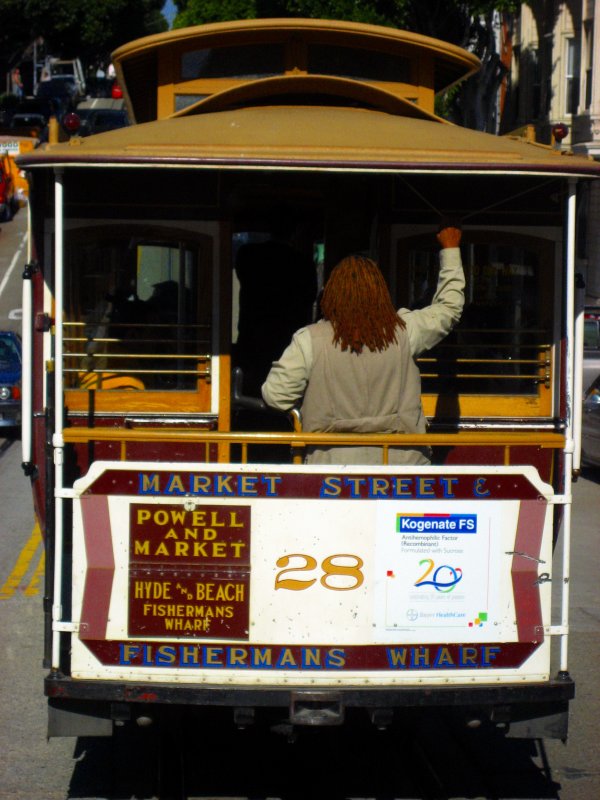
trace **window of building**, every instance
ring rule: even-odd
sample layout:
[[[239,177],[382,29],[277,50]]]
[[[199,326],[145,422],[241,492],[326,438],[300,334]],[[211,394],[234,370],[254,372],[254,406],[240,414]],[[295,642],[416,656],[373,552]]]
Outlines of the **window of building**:
[[[592,22],[588,20],[584,24],[585,58],[585,110],[590,109],[592,101],[593,75],[593,31]]]
[[[570,38],[566,40],[567,47],[565,77],[565,112],[572,115],[577,113],[579,104],[580,63],[580,44],[578,40],[574,38]]]
[[[528,71],[531,75],[531,107],[533,111],[533,118],[536,119],[541,116],[541,72],[539,60],[539,51],[536,47],[526,51],[529,56],[530,62],[530,70],[524,69],[522,74],[527,74]]]

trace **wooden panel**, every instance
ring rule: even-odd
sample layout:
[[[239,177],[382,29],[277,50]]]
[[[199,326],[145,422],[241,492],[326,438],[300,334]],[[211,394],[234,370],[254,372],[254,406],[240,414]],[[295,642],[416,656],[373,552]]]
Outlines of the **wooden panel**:
[[[94,392],[93,402],[95,412],[152,413],[210,413],[211,392],[210,385],[206,380],[201,380],[198,386],[198,392],[149,391],[121,390],[115,389]],[[69,411],[88,412],[90,401],[90,392],[78,390],[67,390],[66,395],[66,404]]]

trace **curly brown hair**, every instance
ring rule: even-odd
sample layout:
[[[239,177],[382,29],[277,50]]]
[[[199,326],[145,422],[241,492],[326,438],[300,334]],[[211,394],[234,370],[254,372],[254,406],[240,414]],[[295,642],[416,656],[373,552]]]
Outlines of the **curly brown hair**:
[[[361,353],[364,346],[373,351],[383,351],[396,341],[396,328],[405,329],[405,323],[397,314],[381,271],[373,260],[361,255],[350,255],[341,260],[333,270],[324,288],[321,305],[324,317],[331,322],[334,330],[333,344],[339,344],[343,351],[348,349],[352,352]]]

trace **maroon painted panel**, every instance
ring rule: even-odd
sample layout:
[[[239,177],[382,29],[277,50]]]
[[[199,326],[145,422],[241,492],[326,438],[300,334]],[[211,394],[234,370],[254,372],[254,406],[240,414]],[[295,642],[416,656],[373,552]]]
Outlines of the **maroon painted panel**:
[[[519,641],[542,641],[544,637],[538,573],[544,523],[547,504],[533,501],[521,501],[515,540],[515,549],[511,569]]]
[[[538,647],[538,643],[432,644],[406,645],[402,644],[361,646],[329,645],[308,646],[277,644],[249,644],[194,643],[86,640],[85,644],[103,665],[122,667],[212,669],[216,670],[243,669],[254,671],[310,670],[319,671],[388,671],[407,672],[419,670],[447,669],[453,671],[472,669],[489,671],[520,667]]]
[[[129,583],[129,611],[128,636],[158,636],[192,637],[196,639],[216,638],[237,639],[247,639],[249,634],[249,615],[250,577],[248,571],[231,570],[226,575],[194,570],[183,575],[180,570],[130,570]]]
[[[82,498],[81,506],[87,562],[81,614],[81,634],[91,638],[105,638],[108,621],[108,611],[115,569],[115,565],[108,505],[108,498],[100,496],[89,496]]]
[[[249,628],[250,551],[251,511],[250,506],[184,505],[165,504],[157,505],[132,503],[130,507],[129,635],[186,636],[197,638],[248,638]]]
[[[433,499],[521,499],[534,500],[540,497],[539,491],[521,474],[490,474],[483,470],[481,474],[457,475],[421,474],[385,475],[336,473],[334,469],[328,474],[276,472],[272,470],[254,473],[234,470],[207,472],[184,469],[171,472],[150,467],[147,471],[106,469],[85,492],[91,494],[117,494],[126,496],[212,498],[281,498],[373,500]]]
[[[442,466],[467,466],[482,465],[480,466],[505,465],[505,447],[473,446],[464,445],[460,447],[446,448],[434,447],[434,454],[444,451]],[[533,466],[538,472],[543,481],[552,484],[553,464],[557,451],[551,448],[544,448],[533,446],[524,446],[510,445],[510,466],[527,465]],[[436,458],[435,463],[439,463]]]
[[[189,509],[181,505],[167,504],[155,505],[132,503],[130,507],[130,562],[137,565],[164,564],[223,567],[229,565],[250,566],[250,507],[246,505],[198,505]]]

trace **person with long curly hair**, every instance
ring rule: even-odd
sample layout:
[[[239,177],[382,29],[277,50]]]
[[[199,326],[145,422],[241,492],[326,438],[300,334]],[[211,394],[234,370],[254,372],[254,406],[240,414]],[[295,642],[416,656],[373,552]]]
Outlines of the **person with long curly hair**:
[[[284,411],[299,405],[304,431],[367,433],[425,433],[426,423],[421,402],[421,379],[415,358],[442,340],[460,319],[464,302],[464,276],[459,249],[461,230],[449,225],[436,234],[441,247],[439,276],[436,292],[430,305],[419,310],[395,309],[383,276],[375,262],[364,255],[348,255],[334,268],[324,288],[321,304],[323,319],[296,332],[279,360],[274,362],[262,388],[263,399],[268,406]],[[373,446],[311,448],[306,460],[310,463],[341,464],[382,464],[382,448]],[[389,464],[428,464],[429,448],[395,447],[389,449]]]

